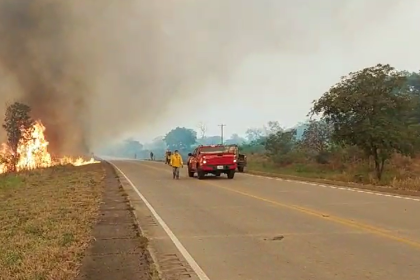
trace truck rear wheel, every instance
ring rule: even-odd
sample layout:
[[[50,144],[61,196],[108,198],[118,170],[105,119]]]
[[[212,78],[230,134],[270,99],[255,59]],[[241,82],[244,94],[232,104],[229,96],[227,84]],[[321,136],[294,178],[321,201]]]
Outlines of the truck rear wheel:
[[[231,170],[229,171],[228,171],[227,175],[228,179],[233,179],[235,174],[235,170]]]

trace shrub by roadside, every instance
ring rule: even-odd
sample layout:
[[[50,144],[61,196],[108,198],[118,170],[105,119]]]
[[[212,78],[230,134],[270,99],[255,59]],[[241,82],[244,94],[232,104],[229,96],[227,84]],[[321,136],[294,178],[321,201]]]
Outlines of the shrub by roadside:
[[[398,155],[394,156],[386,167],[386,171],[381,181],[378,181],[373,173],[371,163],[359,159],[352,161],[336,163],[332,162],[325,164],[318,163],[309,161],[305,159],[297,160],[288,164],[276,164],[264,155],[248,155],[248,170],[251,171],[271,173],[280,175],[289,176],[305,179],[321,179],[342,182],[347,182],[361,184],[365,184],[381,186],[388,186],[397,189],[415,191],[420,191],[420,159],[412,159]]]
[[[70,166],[60,166],[56,167],[0,176],[0,271],[1,279],[58,279],[62,280],[75,278],[83,254],[91,239],[91,228],[97,217],[103,188],[105,171],[101,164],[93,164],[79,167]]]

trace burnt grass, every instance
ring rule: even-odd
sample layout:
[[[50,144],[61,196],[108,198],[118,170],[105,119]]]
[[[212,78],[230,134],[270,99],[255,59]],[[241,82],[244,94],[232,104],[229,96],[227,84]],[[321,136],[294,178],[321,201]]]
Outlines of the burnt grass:
[[[133,280],[137,279],[142,280],[157,279],[157,274],[154,269],[153,262],[148,250],[148,240],[141,235],[134,215],[126,194],[121,185],[114,169],[109,163],[105,162],[103,164],[106,173],[105,178],[105,185],[102,202],[99,209],[99,217],[96,224],[93,229],[94,240],[85,254],[78,278],[76,280],[86,280],[123,279]]]

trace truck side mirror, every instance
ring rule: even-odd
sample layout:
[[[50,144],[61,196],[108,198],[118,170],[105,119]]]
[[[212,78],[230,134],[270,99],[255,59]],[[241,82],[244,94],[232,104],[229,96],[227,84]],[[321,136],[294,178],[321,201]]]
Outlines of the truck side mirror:
[[[192,153],[188,153],[188,156],[191,157],[192,155]]]

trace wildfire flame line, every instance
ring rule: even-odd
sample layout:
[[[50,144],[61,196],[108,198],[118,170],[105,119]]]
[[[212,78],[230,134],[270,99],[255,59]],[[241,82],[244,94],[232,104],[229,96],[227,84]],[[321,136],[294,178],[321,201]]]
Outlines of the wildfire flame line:
[[[92,158],[88,161],[86,161],[80,157],[75,159],[71,157],[65,157],[57,159],[53,159],[48,151],[48,147],[49,143],[46,139],[44,133],[46,129],[41,121],[36,121],[31,128],[22,131],[22,138],[19,140],[17,150],[17,158],[16,171],[29,170],[40,168],[44,168],[59,165],[71,164],[75,166],[87,165],[88,164],[98,163],[100,161],[96,161]],[[4,143],[0,145],[0,174],[5,173],[10,171],[10,162],[7,161],[14,155],[12,150],[8,145]]]

